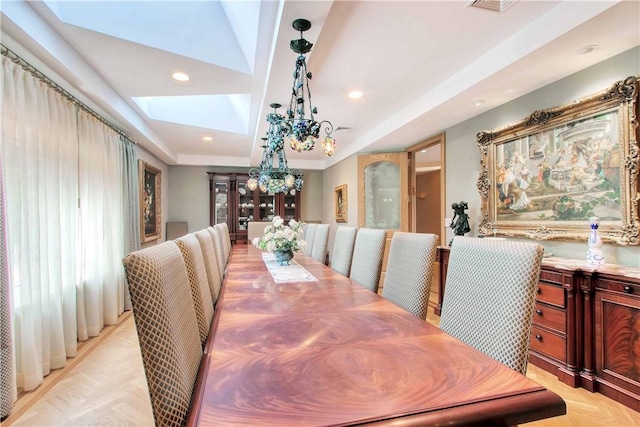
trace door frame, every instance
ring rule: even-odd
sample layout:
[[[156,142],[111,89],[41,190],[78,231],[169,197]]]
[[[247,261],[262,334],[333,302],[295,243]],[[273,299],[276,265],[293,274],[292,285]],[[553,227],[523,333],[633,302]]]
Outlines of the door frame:
[[[440,224],[440,246],[446,246],[446,234],[444,222],[445,215],[446,191],[446,168],[445,150],[446,136],[444,132],[428,138],[418,143],[411,146],[406,149],[410,156],[409,167],[409,229],[412,233],[416,231],[416,219],[417,215],[416,210],[417,203],[416,184],[416,153],[436,144],[440,144],[440,204],[441,210],[440,215],[441,219]]]

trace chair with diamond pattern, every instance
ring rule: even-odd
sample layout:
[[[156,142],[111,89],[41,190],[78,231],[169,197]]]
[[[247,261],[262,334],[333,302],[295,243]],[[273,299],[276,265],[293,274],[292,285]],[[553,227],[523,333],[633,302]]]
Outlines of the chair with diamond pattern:
[[[439,236],[433,234],[421,233],[395,232],[392,237],[382,293],[382,297],[405,309],[421,319],[426,319],[430,289],[433,273]]]
[[[534,308],[543,252],[542,246],[534,243],[455,236],[450,250],[446,287],[443,298],[440,326],[442,330],[479,350],[522,374],[526,373],[529,350],[529,344]]]
[[[386,235],[386,230],[360,228],[357,233],[354,246],[351,266],[349,276],[352,280],[373,292],[377,293],[384,254]]]
[[[306,228],[303,240],[307,242],[307,246],[304,251],[304,255],[311,256],[315,234],[318,224],[316,223],[309,223]]]
[[[314,236],[313,243],[313,247],[311,253],[311,257],[320,262],[324,263],[327,251],[327,247],[330,228],[330,224],[318,224]]]
[[[158,427],[184,425],[191,405],[191,400],[199,367],[203,353],[200,340],[196,315],[190,290],[188,276],[182,253],[174,241],[169,241],[128,254],[123,260],[131,297],[132,308],[155,422]]]
[[[214,310],[203,254],[199,241],[193,234],[188,234],[174,240],[181,252],[183,256],[187,270],[194,306],[196,313],[201,342],[204,344],[208,335]]]
[[[217,302],[221,287],[222,277],[219,265],[216,246],[214,244],[214,238],[212,234],[207,228],[193,233],[200,244],[203,256],[212,301],[215,306]]]
[[[343,275],[348,277],[351,265],[354,247],[357,231],[357,227],[343,226],[338,226],[335,235],[333,248],[331,256],[331,268],[335,271]]]

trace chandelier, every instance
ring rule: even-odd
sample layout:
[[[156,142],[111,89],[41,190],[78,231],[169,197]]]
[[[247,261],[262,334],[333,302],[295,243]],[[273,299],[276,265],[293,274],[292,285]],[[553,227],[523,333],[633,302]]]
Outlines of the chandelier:
[[[312,73],[307,68],[305,54],[311,50],[313,44],[303,38],[303,32],[311,29],[311,22],[305,19],[295,19],[292,25],[295,30],[300,31],[300,38],[290,42],[290,48],[299,55],[296,60],[290,104],[287,110],[287,117],[283,122],[287,141],[292,149],[299,152],[312,150],[318,140],[322,126],[326,135],[322,141],[322,146],[325,156],[332,156],[335,151],[335,140],[331,135],[333,131],[333,125],[327,120],[317,122],[314,117],[318,109],[312,105],[309,82],[312,78]]]
[[[266,138],[261,138],[264,142],[262,159],[259,168],[253,168],[249,170],[249,179],[247,183],[248,188],[253,192],[257,187],[262,192],[277,193],[281,192],[285,193],[293,189],[300,191],[303,187],[302,171],[298,170],[289,170],[284,149],[284,143],[285,129],[283,125],[284,115],[277,113],[277,109],[282,105],[277,103],[273,103],[269,105],[275,110],[271,113],[267,114],[267,119],[269,126]],[[276,158],[278,167],[274,167],[274,161]]]

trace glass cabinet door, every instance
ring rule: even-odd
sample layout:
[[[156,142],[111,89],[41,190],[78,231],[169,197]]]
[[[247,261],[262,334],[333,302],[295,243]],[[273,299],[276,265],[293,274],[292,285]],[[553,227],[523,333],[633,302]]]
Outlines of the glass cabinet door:
[[[290,191],[284,194],[283,201],[283,218],[286,221],[293,219],[297,221],[300,219],[295,217],[296,211],[296,189],[291,189]]]
[[[247,230],[247,223],[254,220],[254,192],[248,189],[246,182],[238,181],[237,184],[237,195],[236,199],[238,204],[238,212],[237,223],[238,230]]]
[[[227,223],[229,216],[229,182],[214,182],[215,201],[214,212],[214,224]]]
[[[275,194],[264,193],[260,192],[258,198],[259,196],[259,204],[258,209],[259,221],[271,221],[275,214]]]

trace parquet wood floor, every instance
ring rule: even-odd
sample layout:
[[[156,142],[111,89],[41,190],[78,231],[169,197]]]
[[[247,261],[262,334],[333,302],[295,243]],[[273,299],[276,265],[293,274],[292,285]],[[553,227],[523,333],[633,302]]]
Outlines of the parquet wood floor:
[[[100,336],[89,341],[90,345],[84,345],[77,357],[71,360],[69,366],[50,375],[42,386],[33,392],[21,395],[12,414],[1,425],[8,426],[153,426],[153,419],[134,322],[131,313],[125,313],[118,324],[107,328]],[[540,426],[566,427],[571,426],[591,427],[606,426],[640,426],[640,414],[604,396],[581,389],[574,389],[561,383],[552,375],[530,364],[527,376],[562,396],[567,404],[567,415],[524,425],[529,427]],[[427,321],[437,324],[439,319],[430,308]]]

